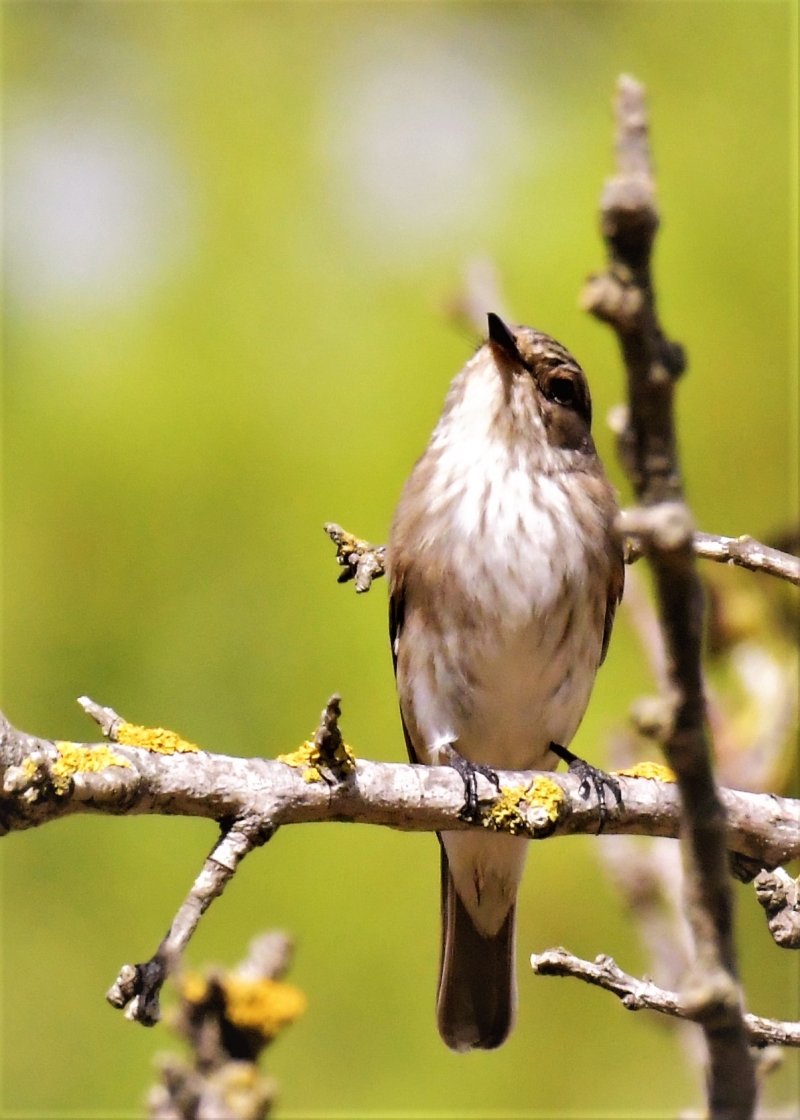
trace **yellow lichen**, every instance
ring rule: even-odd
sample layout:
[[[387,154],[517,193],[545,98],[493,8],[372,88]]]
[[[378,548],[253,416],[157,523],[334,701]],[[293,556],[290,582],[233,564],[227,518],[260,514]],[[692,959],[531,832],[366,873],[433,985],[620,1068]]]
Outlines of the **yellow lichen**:
[[[553,780],[544,776],[537,776],[529,786],[522,785],[503,788],[483,822],[485,827],[515,835],[530,833],[530,825],[521,812],[521,807],[525,805],[544,809],[548,820],[554,823],[558,818],[559,810],[564,798],[563,792],[558,784]]]
[[[485,827],[508,832],[514,835],[527,831],[525,822],[520,813],[520,806],[526,798],[527,787],[520,785],[502,789],[483,822]]]
[[[37,776],[39,772],[39,762],[27,756],[20,765],[20,769],[25,779],[32,782]]]
[[[181,738],[177,733],[163,728],[149,728],[122,722],[117,728],[115,737],[116,741],[124,745],[143,748],[155,752],[167,755],[177,753],[193,753],[199,750],[198,746]]]
[[[229,1022],[240,1029],[256,1031],[269,1041],[305,1011],[307,1004],[306,996],[292,985],[268,978],[253,980],[231,973],[221,975],[216,973],[213,978],[222,990],[225,1000],[225,1015]],[[180,979],[180,991],[183,998],[194,1005],[201,1005],[208,999],[210,990],[209,980],[200,973],[188,971]]]
[[[333,753],[332,757],[334,763],[339,770],[347,772],[355,770],[356,764],[356,758],[352,749],[342,740],[340,744]]]
[[[288,754],[279,755],[277,760],[289,766],[303,770],[303,779],[309,783],[323,781],[320,765],[321,761],[318,749],[313,741],[308,740],[303,742],[297,750]]]
[[[62,793],[68,791],[70,779],[74,774],[81,772],[99,772],[111,766],[131,768],[130,761],[114,753],[108,745],[86,747],[70,742],[57,742],[55,745],[59,756],[51,768],[53,784],[57,792]]]
[[[611,772],[618,776],[647,779],[656,780],[668,783],[673,783],[677,780],[674,772],[668,767],[658,763],[646,761],[627,768]]]
[[[303,780],[309,783],[323,781],[322,767],[330,767],[331,762],[341,771],[352,771],[355,767],[355,755],[349,746],[342,741],[330,760],[322,755],[319,749],[313,740],[305,740],[296,751],[287,754],[279,755],[277,760],[289,766],[303,770]]]
[[[368,546],[365,541],[361,540],[346,530],[342,530],[341,537],[338,547],[342,553],[363,553]]]
[[[532,783],[527,792],[526,799],[531,805],[544,808],[550,821],[554,822],[558,819],[560,807],[564,800],[564,794],[560,786],[553,779],[543,776],[538,776]]]
[[[242,1029],[255,1030],[266,1039],[271,1039],[303,1013],[307,1005],[306,997],[300,990],[286,983],[266,978],[255,980],[246,979],[233,973],[221,979],[226,1001],[226,1016],[233,1025]]]
[[[208,992],[208,984],[206,979],[201,974],[194,972],[187,972],[181,977],[180,984],[181,995],[189,1002],[195,1004],[203,1003],[206,997]]]

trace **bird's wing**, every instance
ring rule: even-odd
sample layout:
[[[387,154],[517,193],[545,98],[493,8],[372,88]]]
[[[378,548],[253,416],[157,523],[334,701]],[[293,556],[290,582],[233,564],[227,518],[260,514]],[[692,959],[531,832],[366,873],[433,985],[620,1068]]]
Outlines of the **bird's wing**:
[[[404,620],[404,591],[402,585],[398,583],[393,583],[390,590],[389,603],[389,632],[393,665],[395,676],[397,672],[398,644]]]
[[[403,628],[405,609],[405,599],[403,585],[399,581],[392,584],[389,600],[389,632],[395,677],[397,673],[398,650]],[[402,727],[410,763],[419,763],[418,759],[404,719],[401,706],[400,712]]]
[[[612,560],[611,576],[609,582],[607,594],[603,639],[600,660],[600,665],[605,660],[612,630],[617,606],[621,599],[623,594],[625,575],[624,557],[621,548],[615,545]]]

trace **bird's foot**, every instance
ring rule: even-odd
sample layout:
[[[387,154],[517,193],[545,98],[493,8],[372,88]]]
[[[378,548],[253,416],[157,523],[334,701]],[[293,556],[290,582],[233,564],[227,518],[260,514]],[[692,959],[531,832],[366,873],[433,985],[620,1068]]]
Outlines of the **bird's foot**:
[[[609,816],[606,802],[606,791],[611,790],[618,808],[622,808],[622,795],[620,785],[616,778],[590,764],[559,744],[550,743],[550,751],[568,764],[568,770],[581,778],[580,794],[587,801],[593,789],[598,801],[599,820],[598,835],[602,831]]]
[[[448,749],[448,761],[450,766],[457,771],[464,784],[465,798],[464,805],[459,815],[471,823],[478,823],[480,819],[480,813],[477,786],[477,775],[479,774],[488,780],[499,792],[500,784],[498,776],[493,769],[485,765],[472,762],[465,758],[451,745]]]

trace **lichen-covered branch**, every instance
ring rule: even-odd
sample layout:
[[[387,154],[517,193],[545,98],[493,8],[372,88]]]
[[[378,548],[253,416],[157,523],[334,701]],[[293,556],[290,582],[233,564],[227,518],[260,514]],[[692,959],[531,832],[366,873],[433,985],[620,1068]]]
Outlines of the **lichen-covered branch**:
[[[244,856],[270,838],[281,825],[331,820],[378,824],[405,831],[440,831],[482,827],[537,839],[560,835],[595,834],[600,828],[600,809],[595,795],[586,791],[579,776],[569,773],[499,772],[500,789],[478,775],[480,823],[464,821],[464,783],[452,768],[369,762],[354,757],[339,728],[340,698],[329,699],[314,736],[293,752],[274,759],[233,757],[206,752],[170,730],[133,725],[115,712],[84,697],[79,702],[111,738],[111,742],[78,743],[38,738],[15,729],[0,714],[0,825],[5,832],[27,829],[76,813],[185,815],[215,820],[222,832],[158,949],[148,962],[123,966],[107,997],[131,1019],[150,1026],[160,1017],[159,996],[165,979],[178,968],[183,953],[208,905],[224,890]],[[733,790],[719,791],[727,813],[727,843],[733,856],[769,870],[800,856],[800,801]],[[605,833],[677,837],[682,823],[676,787],[663,767],[643,764],[617,773],[623,801],[605,808]]]
[[[211,819],[233,834],[226,843],[224,836],[208,858],[216,866],[229,870],[250,842],[254,847],[283,825],[333,820],[381,825],[404,831],[462,830],[472,826],[462,818],[465,786],[453,768],[355,760],[346,745],[334,744],[334,755],[318,753],[313,738],[292,753],[276,758],[242,758],[207,752],[162,729],[138,729],[140,739],[150,732],[156,746],[132,746],[119,743],[67,743],[30,736],[13,728],[0,716],[0,825],[5,832],[29,829],[77,813],[187,816]],[[597,833],[600,819],[596,797],[583,798],[580,779],[571,773],[499,771],[500,793],[482,775],[477,777],[483,826],[536,838]],[[720,791],[728,816],[727,844],[730,849],[771,869],[800,856],[800,800],[726,789]],[[624,804],[608,806],[604,833],[677,837],[680,829],[680,803],[674,782],[631,776],[635,769],[618,773]],[[192,915],[209,893],[201,884],[199,896],[190,895]],[[186,749],[160,750],[157,744],[170,736]],[[186,935],[174,931],[181,947]],[[330,718],[330,701],[321,721]],[[659,773],[644,766],[639,773]]]
[[[499,772],[500,789],[478,775],[480,823],[464,821],[464,782],[452,768],[379,763],[355,759],[339,728],[340,698],[334,695],[324,707],[316,733],[295,751],[276,759],[240,758],[208,753],[170,730],[133,725],[113,711],[82,696],[80,703],[110,737],[112,742],[78,743],[44,739],[18,731],[0,714],[0,824],[3,832],[33,828],[75,813],[186,815],[215,820],[222,832],[157,951],[148,962],[123,967],[108,994],[109,1001],[131,1019],[150,1026],[160,1018],[159,997],[165,979],[178,968],[184,950],[210,903],[224,890],[244,856],[270,838],[281,825],[330,820],[377,824],[405,831],[440,831],[482,827],[537,839],[558,835],[595,834],[600,827],[600,806],[577,775],[567,773]],[[727,842],[733,855],[769,869],[800,856],[800,801],[724,789],[720,793],[727,812]],[[681,819],[676,787],[665,768],[644,764],[617,773],[623,801],[605,808],[605,833],[678,837]]]
[[[85,697],[79,702],[112,738],[111,743],[77,743],[41,739],[16,730],[0,715],[0,825],[5,832],[35,827],[77,812],[201,816],[218,822],[222,832],[152,959],[122,968],[106,998],[132,1020],[151,1026],[160,1018],[159,995],[165,979],[175,970],[206,909],[228,884],[242,859],[283,825],[316,821],[348,821],[383,825],[406,831],[436,831],[483,827],[540,840],[553,835],[593,834],[600,830],[600,806],[576,774],[499,771],[500,790],[479,775],[480,824],[464,821],[464,783],[452,768],[356,761],[339,729],[340,699],[334,695],[323,710],[317,732],[297,750],[278,759],[239,758],[207,753],[170,730],[137,726]],[[737,858],[771,869],[800,855],[800,801],[725,789],[720,793],[728,815],[727,844]],[[605,833],[677,837],[680,830],[680,807],[675,786],[662,767],[647,764],[617,773],[623,802],[605,808]]]
[[[694,938],[695,959],[683,987],[682,1000],[691,1016],[702,1023],[709,1051],[709,1108],[712,1120],[746,1120],[755,1113],[756,1081],[742,1010],[733,932],[733,904],[729,880],[724,803],[714,783],[701,670],[703,595],[695,564],[693,520],[684,499],[675,432],[674,389],[686,363],[682,346],[667,339],[658,320],[650,263],[659,217],[651,168],[644,88],[625,75],[619,79],[616,104],[617,174],[606,183],[601,202],[601,226],[609,258],[607,272],[590,278],[583,295],[583,307],[615,329],[627,374],[628,413],[619,438],[620,455],[640,505],[625,517],[624,532],[634,535],[652,566],[667,656],[669,716],[661,742],[669,764],[677,775],[683,809],[682,837],[685,872],[685,907]]]
[[[685,1020],[698,1021],[701,1016],[697,1008],[686,1003],[678,993],[660,988],[649,980],[640,980],[622,971],[610,956],[600,955],[592,962],[582,960],[561,947],[531,956],[531,966],[536,974],[546,976],[571,976],[615,994],[629,1011],[652,1010]],[[743,1018],[749,1044],[756,1047],[775,1045],[800,1048],[800,1023],[774,1020],[746,1013]]]

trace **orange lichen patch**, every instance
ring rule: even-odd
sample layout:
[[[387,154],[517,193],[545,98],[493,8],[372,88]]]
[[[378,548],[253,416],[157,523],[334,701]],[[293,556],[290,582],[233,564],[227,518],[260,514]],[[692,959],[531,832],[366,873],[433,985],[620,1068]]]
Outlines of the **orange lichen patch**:
[[[111,766],[131,768],[130,761],[114,753],[108,745],[86,747],[70,742],[57,742],[55,745],[59,756],[51,768],[53,784],[58,794],[68,791],[71,777],[78,772],[100,772]]]
[[[143,748],[155,752],[167,755],[177,753],[193,753],[199,750],[198,746],[181,738],[177,733],[163,728],[149,728],[122,722],[117,728],[115,737],[116,741],[124,745]]]
[[[226,1001],[226,1015],[232,1024],[240,1029],[255,1030],[267,1040],[274,1038],[278,1033],[301,1015],[307,1008],[307,999],[300,990],[286,983],[266,978],[255,980],[245,979],[233,973],[224,977],[221,982]]]
[[[618,776],[656,780],[668,783],[674,783],[677,779],[675,774],[668,766],[652,762],[646,761],[628,768],[611,772]]]
[[[537,776],[529,786],[521,785],[503,788],[483,822],[485,827],[515,835],[530,833],[530,827],[521,810],[525,805],[544,809],[549,821],[554,822],[558,819],[559,810],[564,798],[563,791],[555,781],[545,776]]]

